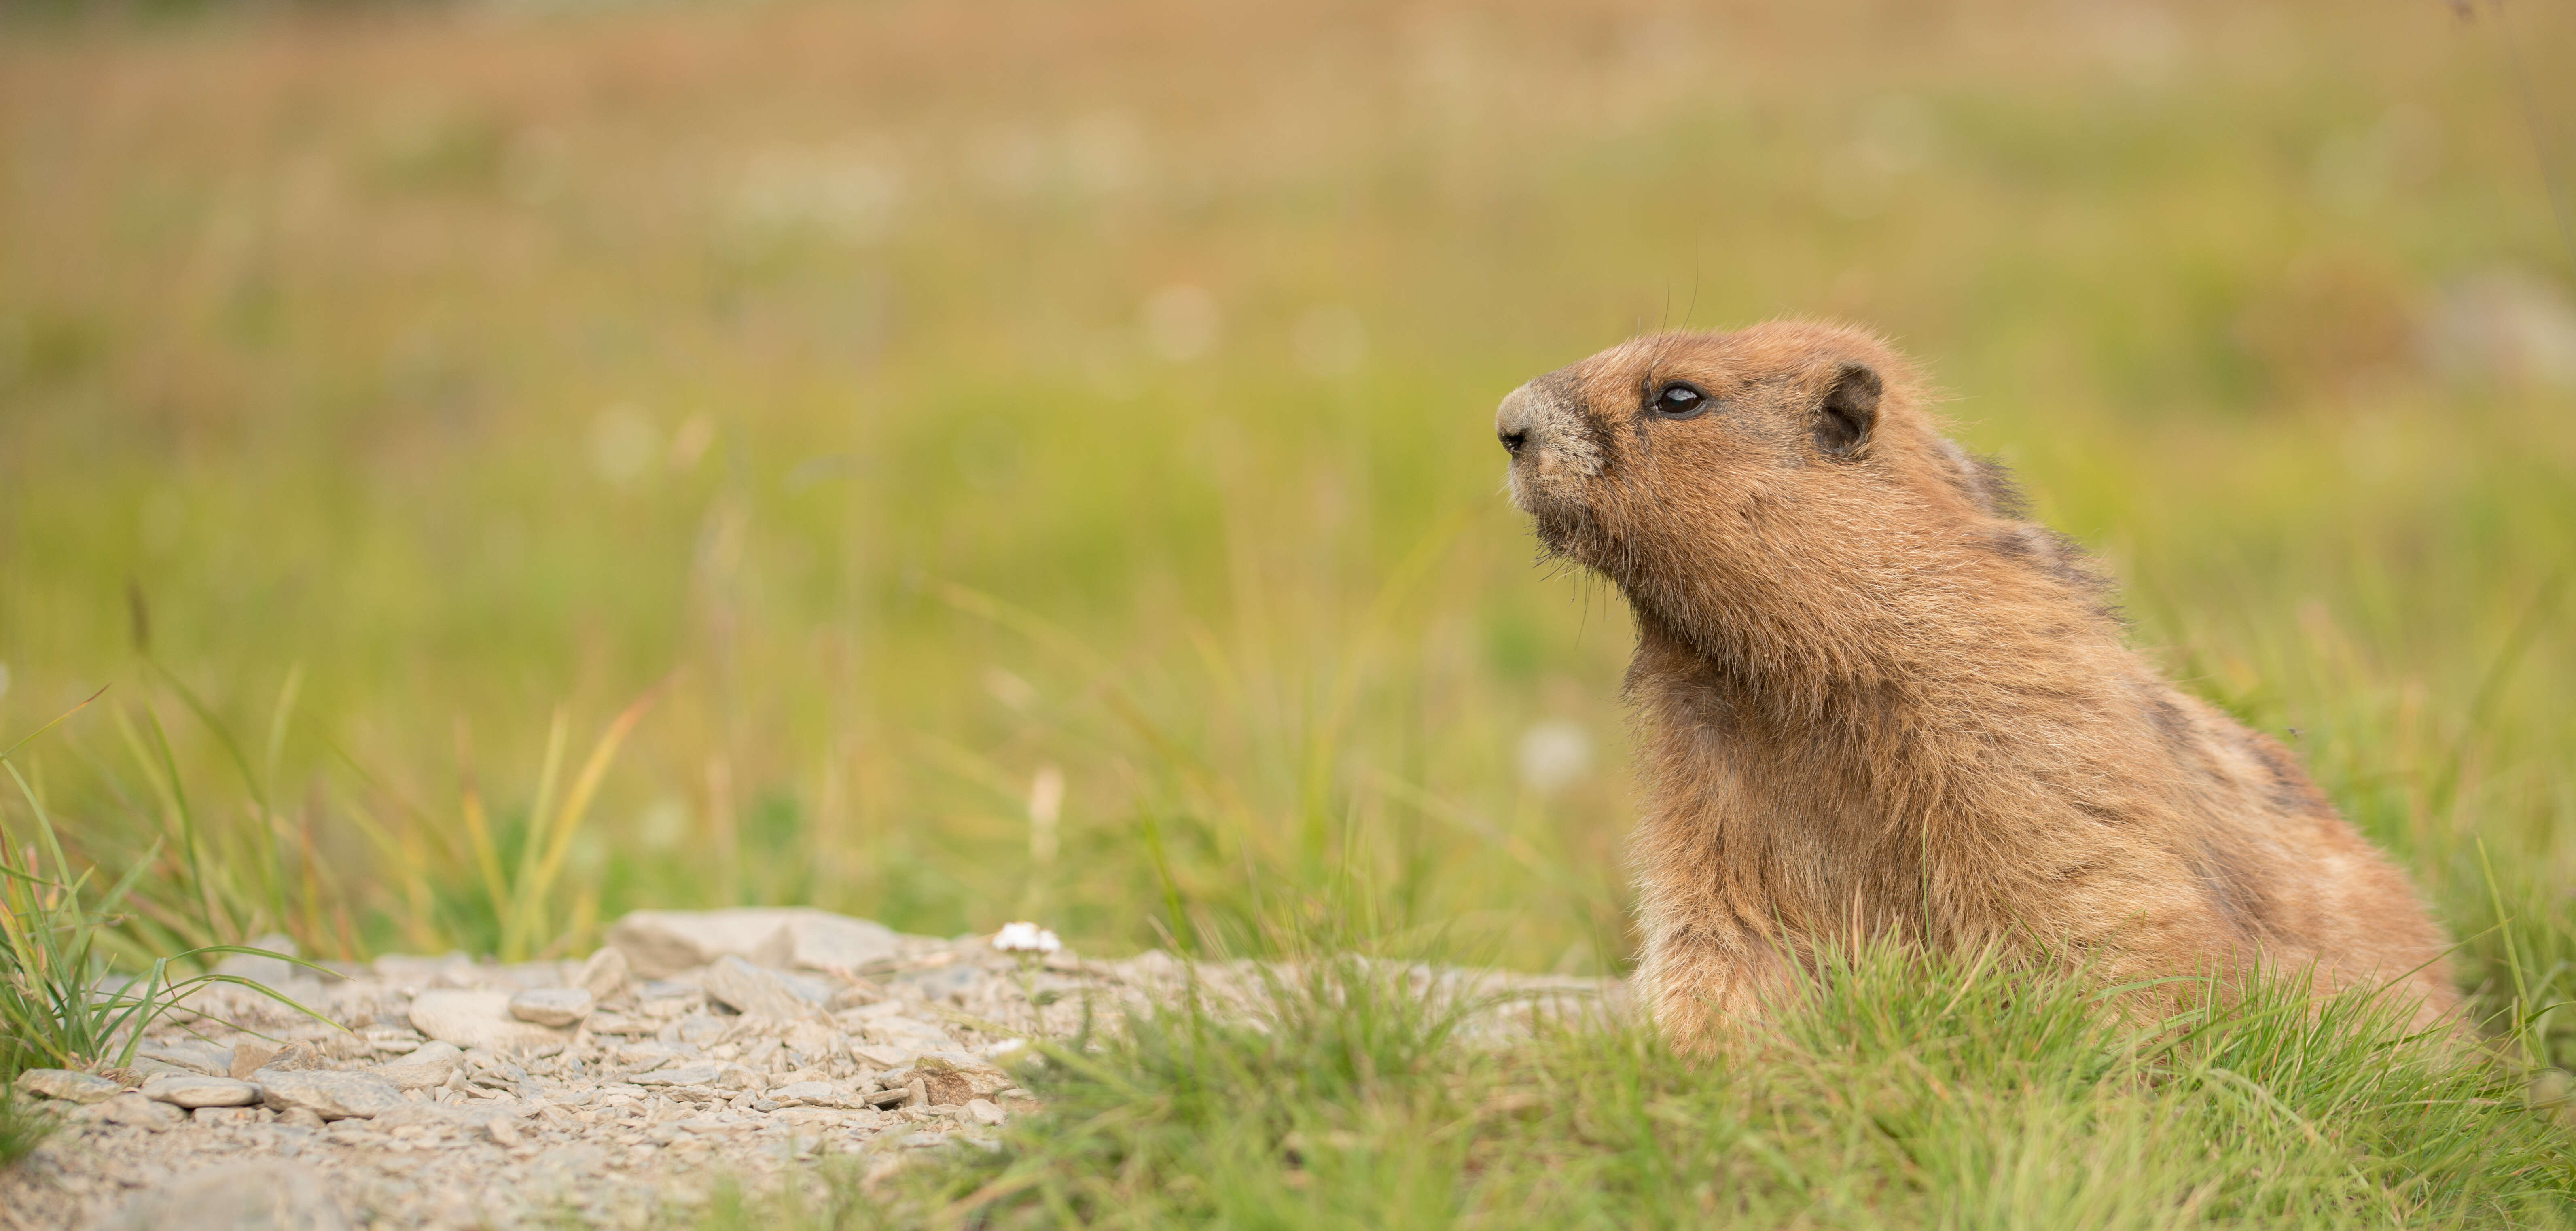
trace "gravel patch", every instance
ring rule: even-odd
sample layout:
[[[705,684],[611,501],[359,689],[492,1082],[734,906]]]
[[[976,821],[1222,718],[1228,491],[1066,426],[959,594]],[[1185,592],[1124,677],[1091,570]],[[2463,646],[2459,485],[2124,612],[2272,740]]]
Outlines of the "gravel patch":
[[[721,1176],[758,1190],[811,1180],[818,1159],[853,1154],[890,1168],[915,1151],[989,1144],[1011,1119],[1039,1108],[1004,1065],[1033,1038],[1063,1038],[1140,1003],[1173,1003],[1196,976],[1202,998],[1255,1013],[1262,974],[1245,963],[1192,966],[1159,951],[1115,962],[1085,961],[1068,952],[1002,954],[982,935],[947,940],[900,935],[871,922],[800,909],[637,913],[610,930],[612,946],[584,961],[503,966],[457,956],[386,956],[327,983],[289,967],[281,988],[345,1028],[328,1027],[239,988],[213,985],[155,1029],[132,1067],[102,1074],[30,1073],[20,1087],[66,1126],[0,1180],[0,1229],[170,1225],[449,1228],[543,1225],[642,1226],[663,1209],[701,1204]],[[1620,1009],[1616,982],[1412,968],[1421,993],[1513,994],[1476,1028],[1506,1035],[1533,1013],[1590,1014]],[[169,1211],[200,1211],[199,1222],[171,1223]]]

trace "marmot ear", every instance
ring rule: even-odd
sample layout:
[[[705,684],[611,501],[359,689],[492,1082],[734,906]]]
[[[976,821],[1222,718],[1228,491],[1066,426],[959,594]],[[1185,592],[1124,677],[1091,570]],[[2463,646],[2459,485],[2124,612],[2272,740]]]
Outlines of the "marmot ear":
[[[1866,365],[1847,362],[1840,366],[1818,406],[1813,427],[1818,448],[1829,456],[1848,457],[1857,454],[1871,437],[1883,388],[1880,377]]]

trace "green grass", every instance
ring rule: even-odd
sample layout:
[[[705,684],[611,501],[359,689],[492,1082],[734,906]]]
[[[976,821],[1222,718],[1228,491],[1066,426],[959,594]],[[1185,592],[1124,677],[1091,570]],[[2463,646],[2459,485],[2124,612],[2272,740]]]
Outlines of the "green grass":
[[[278,958],[321,971],[320,966],[268,950],[238,945],[206,945],[165,956],[143,948],[128,930],[128,901],[136,885],[154,866],[154,851],[131,858],[119,880],[103,889],[94,883],[98,868],[77,868],[67,856],[43,797],[15,761],[29,743],[46,732],[42,729],[0,752],[0,764],[32,821],[21,830],[0,814],[0,1082],[10,1082],[28,1068],[92,1069],[130,1066],[147,1030],[192,992],[218,982],[252,989],[308,1014],[313,1012],[250,978],[200,969],[226,953]],[[12,1114],[10,1132],[32,1132],[35,1122]],[[118,957],[131,975],[117,974]]]
[[[1822,313],[1880,326],[1928,364],[1967,443],[2012,462],[2047,519],[2103,556],[2142,643],[2187,686],[2291,744],[2354,823],[2409,866],[2463,947],[2460,977],[2521,1063],[2576,1063],[2576,772],[2576,643],[2576,399],[2552,359],[2476,343],[2565,325],[2568,263],[2507,45],[2538,66],[2576,55],[2576,20],[2532,5],[2462,24],[2445,5],[1725,5],[1666,10],[1639,0],[1439,7],[902,1],[659,6],[569,14],[204,15],[174,23],[0,21],[0,729],[30,731],[106,685],[106,697],[17,757],[31,794],[0,799],[22,869],[42,799],[63,847],[45,878],[134,888],[102,942],[120,965],[284,930],[309,954],[580,952],[626,908],[804,901],[939,935],[1036,917],[1088,952],[1299,953],[1276,938],[1333,936],[1375,954],[1465,952],[1523,969],[1616,974],[1631,957],[1620,675],[1629,630],[1615,597],[1532,565],[1528,534],[1500,497],[1490,408],[1506,389],[1642,328]],[[2163,1104],[2104,1099],[2104,1142],[2141,1105],[2157,1177],[2202,1130],[2233,1159],[2232,1089],[2177,1061],[2133,1061]],[[1696,1081],[1633,1042],[1536,1047],[1530,1072],[1633,1053],[1603,1084]],[[1848,1180],[1911,1212],[1968,1191],[1884,1152]],[[1558,782],[1523,773],[1522,740],[1573,730],[1591,765]],[[2462,313],[2496,269],[2540,288],[2519,326]],[[1486,1179],[1416,1186],[1452,1202],[1550,1179],[1511,1151]],[[1792,1066],[1722,1074],[1742,1108],[1797,1080]],[[2176,1222],[2269,1199],[2232,1180]],[[2028,1103],[2031,1140],[2095,1131]],[[2537,115],[2569,114],[2569,83],[2540,75]],[[2576,166],[2546,121],[2540,157]]]
[[[35,1150],[56,1128],[51,1117],[16,1097],[12,1083],[0,1081],[0,1171],[4,1171]]]
[[[1393,1227],[2557,1227],[2576,1221],[2576,1154],[2502,1069],[2403,1033],[2402,1015],[2360,996],[2312,1009],[2294,986],[2276,986],[2146,1031],[2118,1026],[2086,984],[1978,963],[1870,951],[1833,962],[1814,998],[1729,1054],[1696,1062],[1673,1055],[1645,1031],[1550,1028],[1507,1046],[1462,1045],[1453,1032],[1471,1005],[1422,1000],[1383,967],[1322,963],[1280,993],[1280,1013],[1259,1028],[1184,1009],[1145,1019],[1128,1032],[1062,1051],[1028,1079],[1051,1107],[1012,1128],[998,1152],[961,1149],[896,1172],[872,1189],[846,1174],[825,1207],[735,1199],[704,1212],[700,1227],[1050,1226]]]

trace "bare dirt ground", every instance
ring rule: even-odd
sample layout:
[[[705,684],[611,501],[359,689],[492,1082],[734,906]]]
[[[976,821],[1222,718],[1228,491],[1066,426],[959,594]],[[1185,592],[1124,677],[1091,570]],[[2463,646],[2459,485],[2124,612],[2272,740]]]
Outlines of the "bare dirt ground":
[[[85,1227],[506,1227],[541,1221],[628,1227],[703,1201],[722,1178],[756,1190],[812,1180],[819,1159],[848,1154],[879,1175],[921,1150],[990,1147],[1000,1126],[1040,1107],[1013,1076],[1031,1038],[1064,1039],[1146,1003],[1170,1003],[1189,990],[1257,1015],[1266,973],[1246,963],[1188,965],[1160,951],[1104,963],[1061,952],[1002,952],[986,935],[937,940],[808,909],[636,913],[612,928],[609,946],[587,960],[502,966],[464,958],[386,957],[323,979],[278,961],[233,958],[234,967],[319,1012],[327,1024],[239,988],[211,988],[153,1029],[134,1066],[100,1075],[34,1071],[20,1085],[64,1119],[64,1128],[0,1181],[0,1228]],[[1409,974],[1422,990],[1498,995],[1475,1028],[1506,1033],[1532,1015],[1617,1011],[1616,982],[1419,968]]]

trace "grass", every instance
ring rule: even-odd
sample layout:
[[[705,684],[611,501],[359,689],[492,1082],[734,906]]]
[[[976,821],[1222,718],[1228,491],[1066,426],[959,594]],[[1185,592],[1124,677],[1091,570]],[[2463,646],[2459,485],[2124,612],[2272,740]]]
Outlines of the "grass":
[[[55,1126],[49,1117],[30,1105],[32,1101],[23,1102],[16,1097],[13,1083],[0,1082],[0,1172],[4,1172],[32,1152],[50,1135]]]
[[[1930,960],[1880,950],[1837,958],[1809,1001],[1730,1055],[1692,1062],[1640,1031],[1555,1027],[1502,1046],[1461,1045],[1454,1031],[1471,1004],[1422,1000],[1380,965],[1318,963],[1279,997],[1280,1013],[1259,1027],[1181,1008],[1089,1046],[1054,1051],[1034,1082],[1050,1110],[1011,1129],[998,1151],[960,1150],[895,1173],[872,1190],[846,1174],[825,1207],[733,1199],[702,1214],[698,1226],[1253,1227],[2555,1227],[2576,1219],[2576,1151],[2526,1105],[2510,1074],[2404,1032],[2402,1015],[2359,995],[2314,1010],[2294,987],[2275,986],[2148,1030],[2121,1027],[2087,985],[1971,959]]]
[[[147,1029],[197,989],[223,982],[260,992],[308,1014],[312,1012],[254,980],[210,970],[187,973],[228,953],[280,959],[321,971],[315,964],[257,947],[211,944],[164,957],[140,950],[123,929],[125,904],[137,884],[154,865],[153,851],[132,860],[121,878],[102,892],[92,884],[97,868],[76,868],[66,854],[42,796],[14,759],[44,728],[0,753],[0,768],[13,782],[33,822],[23,833],[0,815],[0,1082],[10,1082],[28,1068],[98,1069],[130,1067]],[[33,1133],[40,1122],[11,1112],[9,1134]],[[118,956],[141,973],[120,978],[111,967]]]
[[[58,891],[134,880],[96,944],[119,968],[283,930],[308,954],[581,952],[626,908],[802,901],[940,935],[1034,917],[1088,952],[1295,953],[1275,937],[1330,935],[1380,955],[1460,950],[1523,969],[1616,974],[1630,958],[1619,604],[1542,568],[1498,491],[1490,408],[1507,388],[1640,328],[1822,313],[1876,324],[1928,363],[1968,444],[2011,461],[2048,519],[2105,557],[2137,634],[2187,686],[2291,744],[2354,823],[2404,861],[2463,945],[2461,978],[2525,1065],[2576,1061],[2576,767],[2576,646],[2554,634],[2576,598],[2576,420],[2557,342],[2576,327],[2546,181],[2567,162],[2565,81],[2518,90],[2506,65],[2566,60],[2576,20],[2532,6],[2266,6],[1534,4],[894,3],[206,14],[178,21],[0,18],[0,288],[0,730],[29,731],[106,685],[105,698],[14,759],[30,791],[0,800],[14,867]],[[2104,1098],[2180,1176],[2193,1131],[2233,1159],[2239,1084],[2139,1058],[2160,1103]],[[1529,1072],[1634,1054],[1604,1085],[1695,1081],[1633,1041],[1533,1044]],[[1969,1189],[1882,1151],[1856,1176],[1910,1216]],[[1457,1202],[1550,1178],[1509,1150],[1490,1176],[1422,1183]],[[1744,1101],[1795,1088],[1794,1065],[1722,1074]],[[2237,1179],[2175,1221],[2260,1207]],[[2096,1131],[2029,1102],[2032,1134]]]

